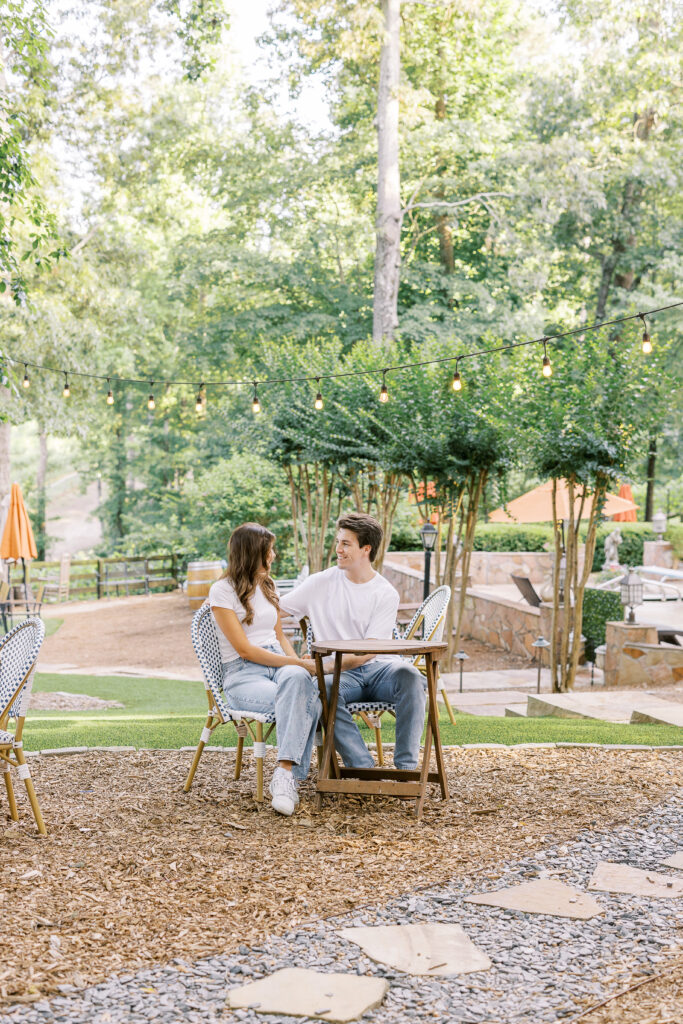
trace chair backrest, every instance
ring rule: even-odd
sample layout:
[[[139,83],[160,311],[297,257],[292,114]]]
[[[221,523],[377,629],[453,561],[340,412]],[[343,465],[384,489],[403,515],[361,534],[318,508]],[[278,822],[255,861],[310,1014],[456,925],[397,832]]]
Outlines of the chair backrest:
[[[446,620],[446,614],[451,595],[451,588],[445,585],[437,588],[426,598],[414,614],[403,635],[404,639],[414,638],[422,624],[423,626],[423,640],[442,641]],[[418,655],[412,662],[415,667],[421,668],[424,663],[424,656]]]
[[[45,635],[45,626],[41,619],[30,616],[7,633],[0,642],[0,721],[10,717],[24,718],[27,709],[38,655]]]
[[[539,607],[542,601],[528,577],[522,577],[511,574],[511,578],[527,602],[534,607]]]
[[[223,696],[223,674],[221,657],[215,623],[208,603],[201,606],[193,616],[191,628],[191,639],[203,672],[205,689],[211,693],[215,706],[225,722],[232,720]]]

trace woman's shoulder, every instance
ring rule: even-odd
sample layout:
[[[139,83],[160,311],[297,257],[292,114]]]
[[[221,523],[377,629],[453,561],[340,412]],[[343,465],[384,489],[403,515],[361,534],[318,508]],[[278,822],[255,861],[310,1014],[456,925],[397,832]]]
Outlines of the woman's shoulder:
[[[210,588],[208,598],[210,604],[214,605],[231,607],[237,601],[237,597],[233,583],[228,578],[224,577],[214,582]]]

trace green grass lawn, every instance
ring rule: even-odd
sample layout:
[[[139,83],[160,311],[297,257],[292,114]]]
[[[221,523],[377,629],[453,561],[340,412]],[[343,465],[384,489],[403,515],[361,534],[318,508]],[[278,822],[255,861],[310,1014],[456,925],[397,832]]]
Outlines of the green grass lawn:
[[[29,713],[23,740],[28,751],[69,746],[103,746],[126,745],[155,748],[174,748],[197,744],[206,710],[205,690],[201,683],[141,678],[74,676],[38,674],[33,688],[40,691],[70,691],[122,702],[126,707],[104,711],[45,711]],[[620,725],[582,720],[547,718],[530,719],[482,717],[456,713],[457,725],[453,727],[443,709],[440,720],[442,740],[445,744],[550,742],[627,743],[649,745],[674,745],[683,743],[683,729],[651,724]],[[215,745],[232,746],[237,742],[234,727],[224,726],[214,732],[212,741]],[[388,715],[383,718],[382,737],[386,743],[394,739],[393,719]],[[373,735],[363,727],[367,739]]]
[[[57,632],[57,631],[63,623],[64,619],[53,617],[43,617],[43,621],[45,626],[45,636],[48,637]]]

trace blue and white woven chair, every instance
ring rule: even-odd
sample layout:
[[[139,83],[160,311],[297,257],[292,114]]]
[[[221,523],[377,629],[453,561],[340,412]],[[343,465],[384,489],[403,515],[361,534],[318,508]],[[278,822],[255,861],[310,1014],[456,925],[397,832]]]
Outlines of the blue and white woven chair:
[[[45,835],[46,829],[29,770],[25,760],[22,737],[26,712],[28,708],[38,654],[45,635],[45,624],[38,618],[29,617],[8,632],[0,642],[0,760],[3,764],[4,776],[11,817],[14,821],[18,821],[18,811],[11,778],[11,769],[16,768],[19,779],[24,782],[39,833]],[[6,728],[11,717],[17,720],[14,734]]]
[[[422,639],[442,641],[445,626],[447,610],[451,595],[451,589],[447,586],[442,586],[435,589],[422,603],[403,632],[395,625],[393,632],[394,639],[413,639],[424,624]],[[354,717],[358,717],[370,728],[374,731],[379,766],[384,765],[384,758],[381,735],[381,718],[387,712],[395,717],[395,705],[391,702],[355,702],[348,704],[348,709]],[[418,656],[409,660],[422,674],[426,675],[424,656]],[[306,629],[306,640],[308,656],[312,657],[311,647],[314,639],[312,629],[309,622]],[[452,723],[455,725],[455,720],[445,688],[441,686],[441,692]],[[438,677],[438,663],[436,667]]]
[[[261,714],[230,707],[226,704],[223,688],[223,673],[216,626],[207,602],[194,615],[191,628],[192,643],[202,668],[209,707],[208,715],[184,788],[185,792],[189,791],[204,747],[209,742],[214,729],[223,724],[234,724],[238,735],[238,742],[234,780],[240,779],[244,741],[248,733],[252,735],[257,773],[257,801],[263,801],[263,768],[267,741],[276,726],[275,713]],[[318,732],[316,740],[320,762],[322,737]],[[264,736],[264,725],[269,727]]]

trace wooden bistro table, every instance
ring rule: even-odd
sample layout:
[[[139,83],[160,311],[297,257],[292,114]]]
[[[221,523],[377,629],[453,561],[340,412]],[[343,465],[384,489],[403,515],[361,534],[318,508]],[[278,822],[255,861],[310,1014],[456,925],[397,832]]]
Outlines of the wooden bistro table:
[[[447,649],[447,643],[415,640],[370,640],[330,641],[318,640],[312,645],[323,712],[322,716],[325,733],[322,760],[318,773],[317,800],[320,808],[325,793],[384,795],[416,799],[415,807],[417,818],[421,816],[428,783],[439,783],[443,800],[448,798],[448,787],[444,768],[437,708],[435,663]],[[412,771],[387,767],[360,768],[340,766],[334,748],[334,729],[338,700],[342,659],[344,655],[392,654],[412,657],[423,655],[426,665],[428,718],[421,766]],[[332,687],[328,704],[324,677],[323,658],[333,654],[335,658]],[[433,742],[436,771],[429,770]]]

